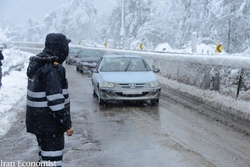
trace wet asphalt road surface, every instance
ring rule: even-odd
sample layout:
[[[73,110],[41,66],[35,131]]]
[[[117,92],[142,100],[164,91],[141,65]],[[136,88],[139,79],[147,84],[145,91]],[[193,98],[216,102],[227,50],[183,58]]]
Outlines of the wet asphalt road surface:
[[[94,99],[90,78],[77,72],[74,65],[66,65],[71,102],[71,110],[73,125],[75,129],[75,134],[71,137],[66,137],[66,144],[64,154],[64,167],[166,167],[250,167],[250,136],[246,134],[231,128],[223,124],[180,104],[176,101],[170,99],[163,95],[160,100],[159,105],[153,106],[146,102],[140,103],[127,102],[125,103],[112,103],[100,106],[95,98]],[[0,139],[0,160],[3,162],[30,162],[38,160],[37,153],[37,147],[34,135],[26,134],[25,123],[25,98],[12,110],[18,112],[18,118],[14,125],[6,135]]]

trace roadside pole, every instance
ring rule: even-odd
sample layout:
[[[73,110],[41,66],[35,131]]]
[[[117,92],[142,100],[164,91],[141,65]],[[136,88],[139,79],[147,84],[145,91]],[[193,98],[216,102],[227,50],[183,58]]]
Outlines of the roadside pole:
[[[198,33],[194,32],[192,34],[192,45],[191,43],[192,47],[191,45],[192,49],[192,53],[195,54],[197,53],[197,34]]]
[[[124,26],[124,0],[121,0],[121,21],[120,36],[120,48],[121,50],[124,46],[124,37],[125,33]]]

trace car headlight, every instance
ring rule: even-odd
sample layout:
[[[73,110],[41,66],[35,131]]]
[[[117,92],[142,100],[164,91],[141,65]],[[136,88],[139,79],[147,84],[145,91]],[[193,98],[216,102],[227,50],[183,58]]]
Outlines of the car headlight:
[[[145,87],[159,87],[160,85],[158,81],[153,81],[155,82],[150,82],[145,85]]]
[[[113,88],[119,86],[115,83],[109,82],[103,82],[102,87],[105,88]]]

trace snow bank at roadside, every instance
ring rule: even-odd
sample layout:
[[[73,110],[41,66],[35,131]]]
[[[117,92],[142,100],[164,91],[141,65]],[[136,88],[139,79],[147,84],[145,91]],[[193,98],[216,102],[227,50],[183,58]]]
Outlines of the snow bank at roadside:
[[[2,86],[0,90],[0,137],[6,134],[6,133],[12,125],[12,124],[16,119],[16,117],[17,113],[9,112],[21,99],[25,97],[26,93],[27,83],[26,71],[29,57],[33,55],[33,54],[22,52],[15,50],[9,49],[11,50],[5,50],[3,51],[4,59],[2,68],[3,70],[3,74],[5,74],[2,78]]]
[[[212,105],[214,108],[218,108],[223,111],[227,112],[226,115],[237,115],[240,119],[250,120],[250,106],[248,101],[241,100],[228,96],[222,95],[217,91],[213,91],[207,90],[197,89],[197,87],[188,85],[181,83],[178,82],[174,80],[170,80],[165,78],[161,76],[158,76],[159,81],[167,87],[172,89],[177,92],[186,96],[190,96],[190,98],[198,100],[199,98],[200,102],[202,102],[206,104]]]

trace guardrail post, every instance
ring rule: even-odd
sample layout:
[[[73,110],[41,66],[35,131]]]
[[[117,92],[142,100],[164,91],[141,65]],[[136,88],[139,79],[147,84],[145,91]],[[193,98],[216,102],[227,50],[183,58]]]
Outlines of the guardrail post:
[[[240,74],[237,88],[237,92],[236,99],[238,98],[241,86],[242,81],[243,69],[242,67]]]
[[[220,85],[220,76],[219,75],[221,74],[217,73],[215,75],[211,77],[210,84],[210,90],[212,90],[219,91]]]

